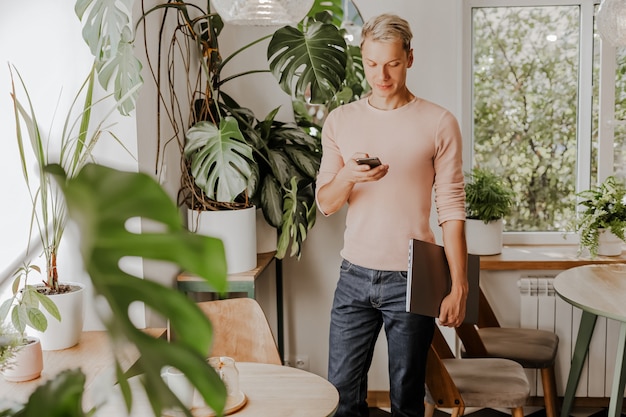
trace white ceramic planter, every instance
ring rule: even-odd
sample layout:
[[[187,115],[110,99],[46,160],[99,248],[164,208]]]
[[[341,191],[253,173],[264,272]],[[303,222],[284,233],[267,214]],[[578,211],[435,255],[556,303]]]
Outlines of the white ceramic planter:
[[[2,374],[5,380],[13,382],[20,382],[29,381],[40,377],[43,367],[43,358],[40,340],[34,337],[29,337],[29,343],[19,348],[15,355],[11,360],[11,367],[2,372]]]
[[[221,239],[224,245],[228,272],[230,274],[248,271],[256,267],[257,258],[256,235],[256,211],[255,207],[238,210],[204,211],[188,210],[188,229],[196,233]]]
[[[502,253],[502,247],[503,223],[502,219],[491,221],[486,224],[483,221],[474,219],[467,219],[465,223],[466,240],[468,249],[468,253],[478,255],[493,255]]]
[[[28,332],[41,340],[41,345],[43,350],[59,350],[68,348],[78,344],[83,327],[84,315],[84,295],[85,289],[83,284],[70,282],[64,282],[78,289],[69,293],[49,295],[50,299],[54,302],[59,310],[61,318],[60,322],[51,316],[44,310],[42,310],[48,321],[48,326],[45,332],[33,331]]]
[[[598,246],[598,250],[597,254],[601,256],[616,256],[621,255],[622,251],[622,246],[624,242],[609,230],[605,229],[600,229],[599,232]]]

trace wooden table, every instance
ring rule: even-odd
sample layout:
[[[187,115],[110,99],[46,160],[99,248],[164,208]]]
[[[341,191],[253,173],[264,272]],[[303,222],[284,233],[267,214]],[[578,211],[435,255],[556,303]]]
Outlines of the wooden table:
[[[315,374],[295,368],[277,365],[253,363],[237,363],[241,391],[246,395],[247,401],[244,406],[231,415],[238,417],[325,417],[334,415],[338,402],[338,393],[334,386],[325,379]],[[19,383],[9,383],[0,378],[0,401],[9,400],[24,403],[36,388],[63,370],[80,367],[86,375],[85,401],[87,408],[94,402],[94,395],[106,395],[107,403],[96,411],[95,417],[118,417],[126,414],[121,396],[112,394],[118,393],[117,388],[103,387],[101,376],[113,370],[113,356],[106,332],[83,332],[79,345],[65,350],[44,352],[44,370],[41,378],[31,381]],[[137,378],[131,378],[130,382],[133,389],[133,407],[130,415],[134,417],[148,417],[154,415],[144,391],[139,388],[140,382]],[[126,368],[133,364],[138,357],[138,353],[132,345],[125,352],[127,358],[122,365]],[[164,329],[152,329],[146,331],[157,337],[163,335]],[[207,415],[198,412],[198,416]]]
[[[599,256],[592,258],[578,255],[578,245],[534,245],[505,245],[500,254],[484,256],[480,256],[480,269],[492,271],[513,270],[563,270],[579,266],[590,264],[605,264],[626,263],[626,250],[619,256]]]
[[[561,412],[561,417],[568,417],[570,412],[585,360],[588,353],[590,342],[598,316],[602,316],[619,321],[620,327],[615,368],[608,413],[609,416],[620,417],[626,380],[625,368],[626,350],[626,264],[614,264],[612,265],[588,265],[576,267],[559,273],[554,280],[554,288],[557,294],[566,301],[582,310],[582,314]]]
[[[98,378],[103,375],[105,371],[112,369],[114,359],[107,332],[103,331],[89,331],[82,333],[78,344],[68,349],[43,352],[44,367],[40,378],[24,382],[7,382],[0,376],[0,400],[8,400],[20,403],[25,403],[33,391],[39,386],[52,379],[63,370],[80,368],[86,376],[85,392],[89,393],[94,384],[98,384]],[[129,344],[122,351],[118,351],[119,358],[123,358],[121,365],[124,369],[128,369],[139,357],[139,353],[134,345]],[[145,329],[145,332],[155,337],[162,337],[167,329]],[[88,395],[85,401],[90,402]]]
[[[283,293],[282,272],[282,261],[275,258],[276,251],[263,253],[257,253],[257,266],[253,270],[227,275],[227,293],[240,292],[244,292],[250,298],[255,298],[255,286],[257,278],[274,262],[276,269],[276,300],[277,322],[277,345],[281,359],[284,353]],[[217,292],[208,282],[201,278],[192,274],[185,272],[181,272],[177,277],[177,288],[184,293],[204,292],[211,293]]]

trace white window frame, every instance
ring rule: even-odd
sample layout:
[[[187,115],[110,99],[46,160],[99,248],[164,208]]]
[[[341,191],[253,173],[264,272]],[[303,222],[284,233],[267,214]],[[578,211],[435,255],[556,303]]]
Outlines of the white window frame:
[[[579,6],[581,11],[579,70],[578,102],[577,139],[577,191],[590,188],[591,158],[592,144],[591,140],[592,124],[593,88],[592,84],[593,70],[593,40],[594,8],[601,0],[463,0],[462,5],[462,109],[462,120],[461,127],[468,149],[464,154],[469,161],[473,161],[473,144],[472,71],[472,9],[476,7]],[[600,64],[599,120],[598,177],[600,181],[612,174],[614,162],[613,147],[614,127],[617,122],[614,121],[616,49],[604,42],[600,42],[601,47]],[[573,233],[551,232],[505,232],[503,238],[504,244],[578,244],[578,236]]]

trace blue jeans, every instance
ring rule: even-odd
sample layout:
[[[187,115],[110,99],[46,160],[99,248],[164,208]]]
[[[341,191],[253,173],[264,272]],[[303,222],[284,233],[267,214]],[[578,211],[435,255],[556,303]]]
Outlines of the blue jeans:
[[[366,400],[367,392],[367,374],[371,364],[376,340],[383,323],[388,343],[388,361],[390,381],[391,410],[393,417],[422,417],[424,413],[424,385],[426,360],[434,330],[434,318],[419,315],[406,312],[406,285],[407,273],[402,271],[379,271],[358,266],[344,260],[341,266],[340,276],[335,293],[331,316],[328,379],[339,391],[339,405],[335,417],[367,417],[369,413]]]

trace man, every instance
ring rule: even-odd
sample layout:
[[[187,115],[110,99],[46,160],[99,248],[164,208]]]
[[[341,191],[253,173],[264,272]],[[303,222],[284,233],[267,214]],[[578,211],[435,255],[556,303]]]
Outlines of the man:
[[[451,292],[442,302],[439,321],[443,326],[458,326],[463,322],[468,286],[466,276],[467,252],[464,231],[464,182],[462,168],[462,141],[457,121],[446,109],[415,96],[406,86],[407,70],[413,65],[412,34],[408,23],[399,16],[384,14],[370,20],[363,26],[361,46],[366,79],[371,87],[371,95],[358,101],[342,106],[331,112],[325,122],[322,135],[323,155],[317,182],[317,205],[326,217],[348,204],[341,268],[331,314],[330,347],[328,378],[338,388],[340,399],[336,417],[367,416],[367,377],[377,336],[384,323],[388,344],[391,404],[393,417],[423,416],[425,364],[435,325],[433,318],[405,312],[409,238],[435,242],[429,223],[432,191],[434,186],[436,208],[453,282]],[[357,158],[379,157],[383,164],[374,167],[357,163]]]

